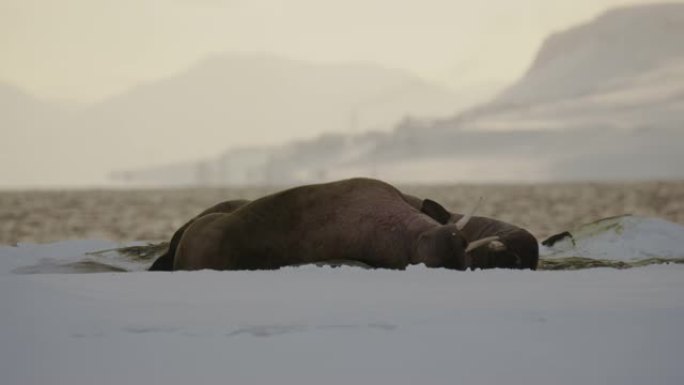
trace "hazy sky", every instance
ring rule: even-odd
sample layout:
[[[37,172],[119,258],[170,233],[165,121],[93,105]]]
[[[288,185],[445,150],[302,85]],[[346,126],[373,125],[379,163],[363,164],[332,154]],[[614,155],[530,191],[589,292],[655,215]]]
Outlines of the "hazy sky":
[[[38,96],[83,101],[92,101],[124,90],[140,82],[160,78],[179,71],[215,52],[271,52],[305,60],[326,61],[372,61],[386,66],[407,69],[423,77],[455,88],[480,84],[509,82],[519,76],[529,64],[544,37],[550,33],[588,19],[613,6],[641,2],[619,0],[491,0],[480,2],[452,0],[349,0],[339,1],[305,0],[0,0],[0,80],[21,87]]]

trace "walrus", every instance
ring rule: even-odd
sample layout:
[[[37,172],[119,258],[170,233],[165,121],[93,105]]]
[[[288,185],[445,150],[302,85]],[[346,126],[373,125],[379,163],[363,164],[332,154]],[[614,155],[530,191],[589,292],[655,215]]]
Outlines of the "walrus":
[[[218,203],[204,210],[195,216],[178,229],[173,235],[169,243],[168,250],[154,262],[148,270],[151,271],[173,271],[174,260],[178,244],[186,229],[199,218],[208,214],[219,213],[223,213],[228,214],[245,205],[252,201],[244,199],[235,199]],[[411,195],[401,193],[404,199],[411,205],[420,210],[423,200]],[[334,261],[329,264],[335,266],[339,265],[364,266],[364,264],[354,261]],[[455,224],[457,221],[453,221]]]
[[[469,219],[464,220],[467,224],[461,231],[467,240],[472,241],[495,236],[499,239],[493,240],[484,247],[477,248],[470,251],[471,268],[478,268],[485,269],[489,268],[536,269],[538,264],[539,254],[538,241],[529,231],[509,223],[488,217],[474,216],[470,215]],[[156,261],[149,270],[162,270],[169,271],[173,270],[173,261],[178,243],[185,230],[192,223],[199,217],[212,213],[229,213],[251,201],[245,200],[230,200],[215,205],[205,210],[183,226],[173,235],[167,252]],[[462,220],[467,215],[447,211],[439,204],[429,199],[422,199],[412,195],[402,193],[403,199],[408,203],[442,224],[450,223],[455,224]],[[364,265],[360,263],[346,263],[354,265]]]
[[[426,213],[441,224],[457,223],[466,219],[467,224],[460,231],[467,240],[481,239],[487,237],[498,237],[487,245],[470,251],[471,265],[473,269],[479,268],[483,269],[496,268],[528,269],[536,270],[539,258],[539,243],[535,236],[525,229],[512,224],[491,218],[449,212],[439,204],[432,204],[428,198],[420,203]],[[418,204],[415,200],[411,200],[414,206]]]
[[[468,253],[498,238],[492,237],[469,242],[461,232],[468,219],[455,223],[441,224],[408,202],[404,194],[391,185],[378,180],[363,178],[356,178],[341,181],[296,187],[264,197],[243,205],[229,213],[214,212],[201,216],[190,223],[183,233],[177,246],[173,260],[173,270],[196,270],[201,269],[234,270],[276,269],[284,266],[345,260],[359,262],[374,268],[404,269],[409,265],[422,263],[429,267],[440,267],[459,270],[470,268]]]
[[[187,222],[174,233],[169,243],[168,249],[165,253],[155,260],[149,269],[149,271],[173,271],[173,263],[177,248],[179,242],[186,229],[199,218],[208,214],[215,213],[229,213],[250,202],[249,200],[237,199],[218,203],[203,211]]]

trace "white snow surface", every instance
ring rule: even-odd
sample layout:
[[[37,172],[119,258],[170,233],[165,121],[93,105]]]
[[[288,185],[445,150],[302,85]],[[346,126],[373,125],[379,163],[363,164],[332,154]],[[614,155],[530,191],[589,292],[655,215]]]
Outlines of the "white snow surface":
[[[556,243],[551,247],[541,247],[540,252],[543,257],[549,258],[578,256],[599,259],[607,259],[627,261],[648,258],[684,258],[684,226],[661,219],[626,215],[602,219],[582,226],[570,232],[573,238],[567,237]]]
[[[55,384],[377,384],[684,384],[684,367],[680,364],[684,351],[684,265],[664,265],[624,270],[598,269],[579,271],[515,271],[497,270],[460,272],[416,266],[404,271],[304,267],[267,271],[131,272],[125,273],[65,274],[64,263],[90,259],[142,271],[148,263],[127,261],[113,253],[84,257],[84,252],[117,247],[109,241],[67,241],[54,244],[0,247],[0,384]],[[624,243],[644,240],[638,237]]]

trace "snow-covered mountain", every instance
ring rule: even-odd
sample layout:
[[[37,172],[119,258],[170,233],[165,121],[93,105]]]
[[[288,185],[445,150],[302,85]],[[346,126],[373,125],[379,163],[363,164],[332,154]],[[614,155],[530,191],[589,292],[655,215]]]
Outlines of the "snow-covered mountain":
[[[468,159],[473,169],[496,169],[499,174],[509,175],[506,179],[554,180],[659,179],[684,178],[684,123],[684,3],[634,6],[610,10],[588,23],[554,34],[546,40],[528,72],[518,81],[490,102],[433,126],[429,134],[460,148],[473,143],[480,160]]]
[[[587,23],[554,34],[546,40],[526,74],[491,101],[453,117],[429,124],[400,127],[366,159],[387,159],[378,173],[403,180],[446,181],[527,181],[684,179],[684,78],[684,3],[631,6],[610,10]]]
[[[629,87],[645,77],[665,76],[670,75],[670,79],[676,79],[678,74],[667,74],[667,69],[674,65],[679,73],[684,60],[684,5],[672,3],[636,6],[613,9],[586,23],[552,35],[546,39],[527,73],[517,82],[501,94],[492,105],[517,105],[542,103],[597,94],[609,93],[617,88]]]
[[[516,130],[554,130],[613,127],[627,130],[654,127],[681,127],[684,104],[684,3],[635,6],[610,10],[590,22],[552,35],[546,40],[529,70],[522,78],[491,101],[459,116],[454,123],[465,129],[501,131]]]

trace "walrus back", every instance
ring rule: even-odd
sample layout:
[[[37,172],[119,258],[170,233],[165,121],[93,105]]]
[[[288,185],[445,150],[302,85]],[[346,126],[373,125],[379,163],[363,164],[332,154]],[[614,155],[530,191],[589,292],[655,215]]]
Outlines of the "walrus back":
[[[173,263],[173,270],[191,270],[210,269],[221,270],[225,269],[225,265],[230,263],[222,249],[223,244],[221,227],[220,221],[230,216],[230,214],[220,213],[211,213],[198,218],[189,225],[182,235],[178,245]]]
[[[329,260],[356,260],[375,267],[404,268],[408,262],[408,256],[412,251],[413,236],[408,236],[404,225],[408,221],[426,221],[430,225],[438,225],[407,203],[400,192],[392,186],[380,181],[358,178],[343,181],[296,187],[255,200],[230,214],[212,221],[203,216],[187,229],[179,244],[174,269],[188,269],[207,268],[221,270],[264,269],[274,269],[288,265],[319,262]]]
[[[238,199],[221,202],[203,211],[186,223],[174,233],[171,240],[167,251],[154,262],[148,270],[151,271],[172,271],[173,269],[175,256],[178,245],[186,229],[199,218],[208,214],[217,213],[230,213],[249,203],[251,201]]]

